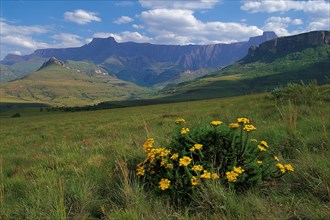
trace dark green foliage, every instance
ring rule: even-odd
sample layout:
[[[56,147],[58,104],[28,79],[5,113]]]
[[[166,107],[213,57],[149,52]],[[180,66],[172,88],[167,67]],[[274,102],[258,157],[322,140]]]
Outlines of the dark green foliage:
[[[146,159],[137,165],[137,175],[142,177],[147,186],[158,191],[170,195],[173,201],[188,202],[196,190],[210,180],[219,181],[224,186],[238,190],[244,190],[253,187],[266,180],[271,180],[282,176],[288,171],[294,171],[290,164],[284,165],[278,162],[278,158],[273,154],[266,141],[258,141],[250,137],[250,132],[256,129],[252,124],[250,126],[248,118],[237,118],[238,123],[233,123],[226,127],[221,121],[212,121],[211,125],[194,127],[191,130],[183,125],[184,119],[176,120],[180,125],[176,130],[174,135],[168,145],[162,148],[153,148],[154,139],[150,138],[145,142],[144,147],[146,154]]]
[[[13,118],[21,117],[20,113],[16,113],[11,116]]]
[[[274,89],[271,93],[272,97],[277,101],[283,102],[284,100],[289,101],[295,104],[311,105],[315,103],[315,101],[328,99],[330,96],[330,92],[329,88],[322,88],[318,87],[317,83],[315,80],[306,84],[302,81],[301,80],[300,84],[296,83],[288,83],[286,87],[281,87],[283,88],[278,87]]]

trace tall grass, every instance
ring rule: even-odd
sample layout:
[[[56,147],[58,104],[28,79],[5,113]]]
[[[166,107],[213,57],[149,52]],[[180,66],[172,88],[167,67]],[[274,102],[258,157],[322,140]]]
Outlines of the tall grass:
[[[29,110],[29,114],[22,113],[20,118],[1,118],[0,135],[0,185],[1,219],[207,219],[300,219],[326,219],[330,214],[329,206],[330,198],[329,194],[330,172],[329,168],[330,144],[330,110],[327,99],[316,100],[308,106],[291,102],[277,103],[263,95],[230,98],[181,103],[75,113],[41,112],[37,108],[34,113]],[[255,137],[266,139],[271,147],[295,167],[295,171],[281,180],[269,182],[241,193],[236,193],[226,189],[216,182],[200,190],[202,200],[192,197],[189,205],[180,207],[171,205],[166,198],[144,190],[144,185],[138,181],[135,175],[135,165],[144,158],[142,144],[148,136],[156,137],[159,147],[168,144],[167,137],[171,136],[175,126],[174,121],[177,117],[184,117],[190,124],[209,123],[210,120],[222,120],[227,123],[243,116],[249,117],[256,127]]]

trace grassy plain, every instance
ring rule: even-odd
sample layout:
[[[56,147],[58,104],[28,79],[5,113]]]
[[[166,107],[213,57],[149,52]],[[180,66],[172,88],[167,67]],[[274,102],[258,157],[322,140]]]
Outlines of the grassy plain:
[[[10,118],[11,112],[2,115],[0,123],[0,219],[178,219],[327,219],[330,215],[330,114],[329,99],[314,100],[308,105],[274,101],[269,98],[269,94],[256,95],[180,103],[72,113],[52,112],[40,112],[39,108],[19,111],[22,117]],[[272,150],[279,153],[279,157],[295,167],[295,171],[276,181],[270,182],[244,192],[236,193],[223,187],[215,182],[210,183],[210,187],[200,189],[201,197],[192,197],[190,206],[180,207],[171,205],[166,197],[157,196],[155,192],[145,192],[142,183],[138,181],[135,175],[135,165],[145,157],[142,146],[147,137],[154,137],[158,147],[167,143],[175,126],[174,121],[178,116],[187,119],[189,128],[215,120],[222,120],[227,123],[235,121],[237,117],[248,117],[257,128],[253,134],[254,138],[267,140]]]

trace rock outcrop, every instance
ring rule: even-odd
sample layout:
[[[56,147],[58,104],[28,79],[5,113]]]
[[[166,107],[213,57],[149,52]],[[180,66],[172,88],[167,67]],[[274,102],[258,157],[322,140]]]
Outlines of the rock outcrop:
[[[330,31],[315,31],[291,36],[275,38],[266,42],[262,43],[259,47],[253,46],[249,48],[248,56],[252,57],[263,56],[261,55],[271,54],[286,53],[291,51],[300,50],[305,48],[319,46],[327,44],[330,44]]]

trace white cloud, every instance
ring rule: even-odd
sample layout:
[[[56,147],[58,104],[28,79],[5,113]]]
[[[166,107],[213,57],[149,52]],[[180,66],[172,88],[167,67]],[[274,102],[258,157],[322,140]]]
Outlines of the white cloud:
[[[130,17],[126,16],[122,16],[120,17],[114,21],[114,23],[119,24],[124,24],[129,23],[135,20]]]
[[[310,13],[316,16],[329,17],[330,9],[330,1],[320,0],[297,1],[295,0],[266,0],[250,1],[244,0],[240,10],[248,11],[252,13],[264,12],[268,13],[281,12],[286,12],[291,10],[298,11],[302,11],[306,13]]]
[[[153,39],[155,43],[169,44],[180,44],[201,43],[205,44],[212,43],[226,42],[226,43],[238,41],[254,36],[262,34],[262,30],[255,26],[249,26],[245,24],[230,22],[203,22],[199,20],[193,15],[193,11],[189,10],[173,9],[155,9],[153,10],[145,11],[141,13],[140,18],[144,23],[145,29],[151,34],[155,35]]]
[[[295,25],[302,25],[303,23],[304,22],[300,19],[294,19],[293,21],[292,19],[292,24]]]
[[[41,34],[48,32],[48,28],[44,26],[32,25],[34,26],[19,26],[11,25],[3,21],[0,21],[0,30],[1,30],[0,34],[3,35],[18,35],[16,34],[22,35]]]
[[[265,21],[265,25],[262,29],[265,31],[273,31],[279,36],[286,36],[290,34],[287,29],[292,21],[293,20],[289,17],[270,17]]]
[[[142,29],[145,27],[143,25],[133,24],[132,27],[136,29]]]
[[[89,23],[93,21],[100,22],[101,20],[100,18],[95,15],[97,14],[93,12],[89,12],[82,9],[78,9],[73,12],[65,12],[64,15],[65,20],[73,22],[81,25]]]
[[[330,18],[325,18],[321,19],[318,19],[311,22],[309,24],[306,29],[306,31],[321,30],[329,30],[330,24]]]
[[[98,32],[94,34],[93,33],[93,38],[107,38],[113,35],[111,34],[113,33],[102,32]]]
[[[20,51],[14,50],[16,51],[12,51],[9,53],[21,56],[22,55],[21,51]]]
[[[83,45],[84,43],[78,35],[71,34],[67,33],[62,33],[54,35],[51,38],[57,41],[50,46],[53,47],[61,48],[72,47],[78,47]]]
[[[139,1],[141,5],[141,6],[146,8],[153,9],[192,9],[210,9],[220,2],[220,0],[168,0],[164,1],[146,0],[141,0]]]
[[[32,26],[28,26],[12,25],[7,23],[5,19],[2,19],[2,21],[0,21],[0,36],[1,40],[0,42],[2,49],[5,45],[7,47],[9,46],[17,48],[17,47],[27,49],[31,49],[44,48],[48,46],[48,44],[38,41],[34,40],[31,36],[36,34],[38,35],[43,34],[49,32],[48,28],[47,27],[34,25]],[[14,51],[16,50],[15,48]]]
[[[123,42],[131,42],[129,41],[141,43],[149,42],[153,42],[153,39],[143,35],[140,33],[139,32],[123,31],[124,32],[114,33],[98,32],[93,35],[93,38],[106,38],[111,37],[115,38],[116,42],[122,43]]]

